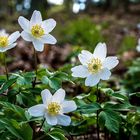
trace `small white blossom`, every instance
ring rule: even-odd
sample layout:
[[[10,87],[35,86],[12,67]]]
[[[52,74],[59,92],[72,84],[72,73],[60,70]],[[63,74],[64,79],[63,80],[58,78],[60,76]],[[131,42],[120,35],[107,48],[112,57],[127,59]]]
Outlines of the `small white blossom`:
[[[0,30],[0,52],[4,52],[16,46],[18,44],[14,42],[20,37],[20,35],[19,31],[17,31],[11,34],[12,35],[7,34],[5,30],[4,29]]]
[[[42,91],[41,94],[43,102],[43,104],[39,104],[29,108],[28,111],[29,112],[31,116],[38,117],[44,116],[45,117],[48,124],[53,125],[59,124],[60,125],[66,126],[70,125],[71,119],[69,116],[63,114],[66,113],[76,110],[77,107],[74,101],[68,101],[64,100],[65,96],[65,91],[62,89],[57,90],[53,96],[48,89],[46,89]]]
[[[140,51],[140,39],[138,39],[138,46],[137,44],[136,49],[139,53]]]
[[[82,64],[83,65],[76,66],[70,70],[72,70],[72,76],[75,77],[86,78],[85,83],[86,86],[94,86],[99,83],[100,79],[104,80],[108,80],[111,75],[111,74],[110,70],[116,66],[119,62],[116,56],[114,56],[106,57],[107,53],[106,43],[98,43],[95,49],[93,54],[88,51],[84,50],[78,56],[79,59]]]
[[[42,21],[42,17],[40,11],[35,10],[32,15],[30,21],[25,18],[21,16],[19,17],[18,21],[20,25],[23,30],[21,34],[22,38],[27,41],[32,42],[36,51],[43,51],[44,47],[44,44],[55,44],[57,42],[55,38],[51,35],[49,33],[53,30],[56,25],[56,21],[53,19],[49,19]]]

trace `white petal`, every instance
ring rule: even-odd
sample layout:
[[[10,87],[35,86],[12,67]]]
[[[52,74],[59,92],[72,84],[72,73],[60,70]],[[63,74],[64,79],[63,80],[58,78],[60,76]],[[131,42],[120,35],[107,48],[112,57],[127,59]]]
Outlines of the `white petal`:
[[[16,41],[20,36],[20,35],[19,31],[17,31],[13,33],[8,37],[9,45]]]
[[[71,118],[69,116],[65,115],[58,115],[57,118],[57,122],[58,120],[57,124],[64,126],[69,126],[71,122]]]
[[[98,58],[102,61],[105,59],[107,52],[106,44],[104,43],[98,43],[94,51],[93,56],[96,58]]]
[[[0,36],[8,36],[10,34],[6,33],[6,30],[5,29],[1,29],[0,32]]]
[[[65,89],[64,91],[61,87],[60,89],[58,89],[55,93],[52,98],[52,102],[56,102],[60,103],[64,101],[65,95]]]
[[[13,43],[15,44],[12,44],[8,46],[4,47],[0,47],[0,52],[4,52],[15,47],[17,44],[18,43]]]
[[[42,17],[40,11],[35,10],[32,15],[31,19],[30,20],[30,26],[32,26],[36,24],[41,24],[42,20]]]
[[[52,95],[48,89],[46,89],[42,91],[41,94],[43,102],[43,104],[47,105],[51,100],[52,96]]]
[[[34,106],[33,106],[28,109],[28,113],[29,112],[31,116],[37,117],[44,116],[45,111],[45,107],[44,104],[39,104]]]
[[[52,44],[56,44],[57,40],[51,35],[49,34],[45,34],[47,35],[43,35],[40,39],[41,42],[43,43]]]
[[[56,125],[57,124],[57,120],[56,116],[52,116],[47,113],[45,113],[45,117],[48,124],[51,125]]]
[[[87,65],[92,58],[93,58],[93,54],[88,51],[84,50],[81,52],[82,53],[78,55],[79,60],[83,65]]]
[[[29,32],[29,29],[30,25],[29,20],[28,20],[22,16],[21,15],[18,19],[18,22],[22,29],[28,32]]]
[[[137,45],[136,48],[137,51],[140,52],[140,45]]]
[[[48,19],[42,22],[42,26],[45,31],[46,34],[52,31],[56,25],[56,21],[53,19]]]
[[[100,76],[97,74],[95,75],[90,75],[86,78],[85,83],[86,86],[94,86],[98,84],[100,80]]]
[[[101,70],[99,74],[100,74],[100,78],[103,80],[108,80],[110,78],[111,74],[110,70],[106,68],[105,68]]]
[[[84,78],[88,76],[89,74],[89,72],[86,66],[80,65],[78,66],[76,66],[71,69],[72,72],[72,76],[75,77],[79,77]]]
[[[77,107],[74,101],[65,101],[62,103],[63,113],[66,113],[71,112],[77,109]]]
[[[21,34],[22,38],[26,41],[32,42],[30,41],[34,40],[32,38],[34,37],[30,36],[32,35],[24,31],[22,31]]]
[[[113,68],[117,65],[118,65],[119,61],[118,62],[117,57],[108,57],[104,60],[103,65],[103,67],[106,68],[110,69],[109,70]]]
[[[34,46],[36,51],[38,51],[42,52],[44,49],[44,44],[38,40],[36,39],[33,40],[33,44]]]

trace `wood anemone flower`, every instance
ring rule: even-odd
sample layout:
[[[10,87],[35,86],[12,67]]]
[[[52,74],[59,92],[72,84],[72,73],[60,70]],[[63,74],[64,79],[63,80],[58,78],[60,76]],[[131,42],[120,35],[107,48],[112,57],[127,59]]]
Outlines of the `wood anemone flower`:
[[[48,89],[46,89],[42,91],[41,94],[43,102],[43,104],[39,104],[29,108],[28,111],[29,112],[31,116],[38,117],[39,117],[43,116],[47,122],[47,123],[51,125],[55,125],[60,124],[58,125],[66,126],[70,125],[71,119],[69,116],[65,115],[64,114],[64,113],[68,113],[73,111],[77,109],[77,107],[74,101],[70,101],[64,100],[65,96],[65,90],[61,89],[57,90],[54,94],[53,96]]]
[[[116,66],[119,62],[116,56],[112,56],[106,57],[107,53],[106,43],[98,43],[95,49],[93,54],[88,51],[84,50],[79,55],[78,57],[82,65],[76,66],[71,69],[72,73],[72,76],[75,77],[86,78],[85,83],[86,86],[94,86],[98,84],[101,78],[103,80],[108,80],[110,78],[111,74],[110,70]]]
[[[0,31],[0,52],[5,52],[10,49],[14,48],[17,44],[17,43],[14,42],[20,37],[20,35],[19,31],[17,31],[11,34],[12,35],[7,34],[5,30],[3,29],[1,30]]]
[[[54,28],[56,25],[56,21],[53,19],[49,19],[42,21],[42,17],[40,11],[35,10],[32,15],[30,21],[25,18],[22,16],[21,15],[18,19],[18,22],[21,27],[24,30],[21,33],[22,38],[27,41],[32,42],[34,47],[36,51],[40,51],[40,52],[44,50],[44,44],[54,44],[58,41],[50,34],[49,34]]]

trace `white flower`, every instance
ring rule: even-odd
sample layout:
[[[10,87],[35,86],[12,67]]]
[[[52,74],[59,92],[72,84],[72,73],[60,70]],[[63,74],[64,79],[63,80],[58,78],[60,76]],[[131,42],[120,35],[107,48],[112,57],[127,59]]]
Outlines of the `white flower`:
[[[140,39],[138,39],[138,46],[137,44],[136,49],[139,53],[140,51]]]
[[[43,51],[44,47],[44,44],[55,44],[57,42],[55,38],[51,35],[49,33],[53,30],[56,25],[56,21],[54,19],[50,19],[42,21],[42,17],[40,12],[36,10],[33,13],[31,18],[30,21],[25,18],[21,16],[19,17],[18,21],[20,25],[23,30],[21,34],[22,38],[27,41],[32,42],[37,52],[38,51]]]
[[[31,116],[38,117],[43,116],[45,117],[48,124],[53,125],[59,124],[60,125],[66,126],[70,125],[71,119],[69,116],[63,114],[66,113],[76,110],[77,107],[74,101],[68,101],[64,100],[65,96],[65,91],[62,89],[57,90],[53,96],[48,89],[46,89],[42,91],[41,94],[43,102],[43,104],[39,104],[32,107],[28,109],[28,113],[29,112]]]
[[[116,66],[119,62],[116,56],[114,56],[106,57],[107,51],[106,44],[104,43],[98,43],[95,49],[93,54],[88,51],[84,50],[78,56],[79,59],[82,64],[83,65],[76,66],[70,70],[72,70],[72,76],[75,77],[86,78],[85,83],[86,86],[93,86],[99,83],[100,79],[104,80],[108,80],[111,75],[111,74],[110,70]]]
[[[11,34],[12,35],[7,34],[5,30],[3,29],[1,30],[0,31],[0,52],[4,52],[16,46],[17,44],[18,43],[14,43],[20,36],[20,35],[19,31],[17,31]]]

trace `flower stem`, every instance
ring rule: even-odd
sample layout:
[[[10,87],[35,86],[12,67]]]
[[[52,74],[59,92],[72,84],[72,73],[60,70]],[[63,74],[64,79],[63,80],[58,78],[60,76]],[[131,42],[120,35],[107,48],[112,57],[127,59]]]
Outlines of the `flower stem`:
[[[97,128],[97,140],[101,139],[100,138],[99,135],[99,128],[100,130],[99,125],[99,110],[97,110],[97,122],[96,120]],[[97,102],[99,102],[99,84],[97,84]]]
[[[35,87],[37,74],[37,54],[35,48],[34,49],[34,58],[35,68],[35,72],[36,76],[33,82],[33,89]]]
[[[44,118],[40,127],[38,131],[38,134],[40,132],[42,128],[45,121],[45,118]]]
[[[4,60],[5,72],[7,80],[9,79],[8,72],[8,70],[6,60],[6,56],[5,51],[3,54]]]
[[[34,49],[34,56],[35,68],[35,72],[37,76],[37,54],[35,48]]]

